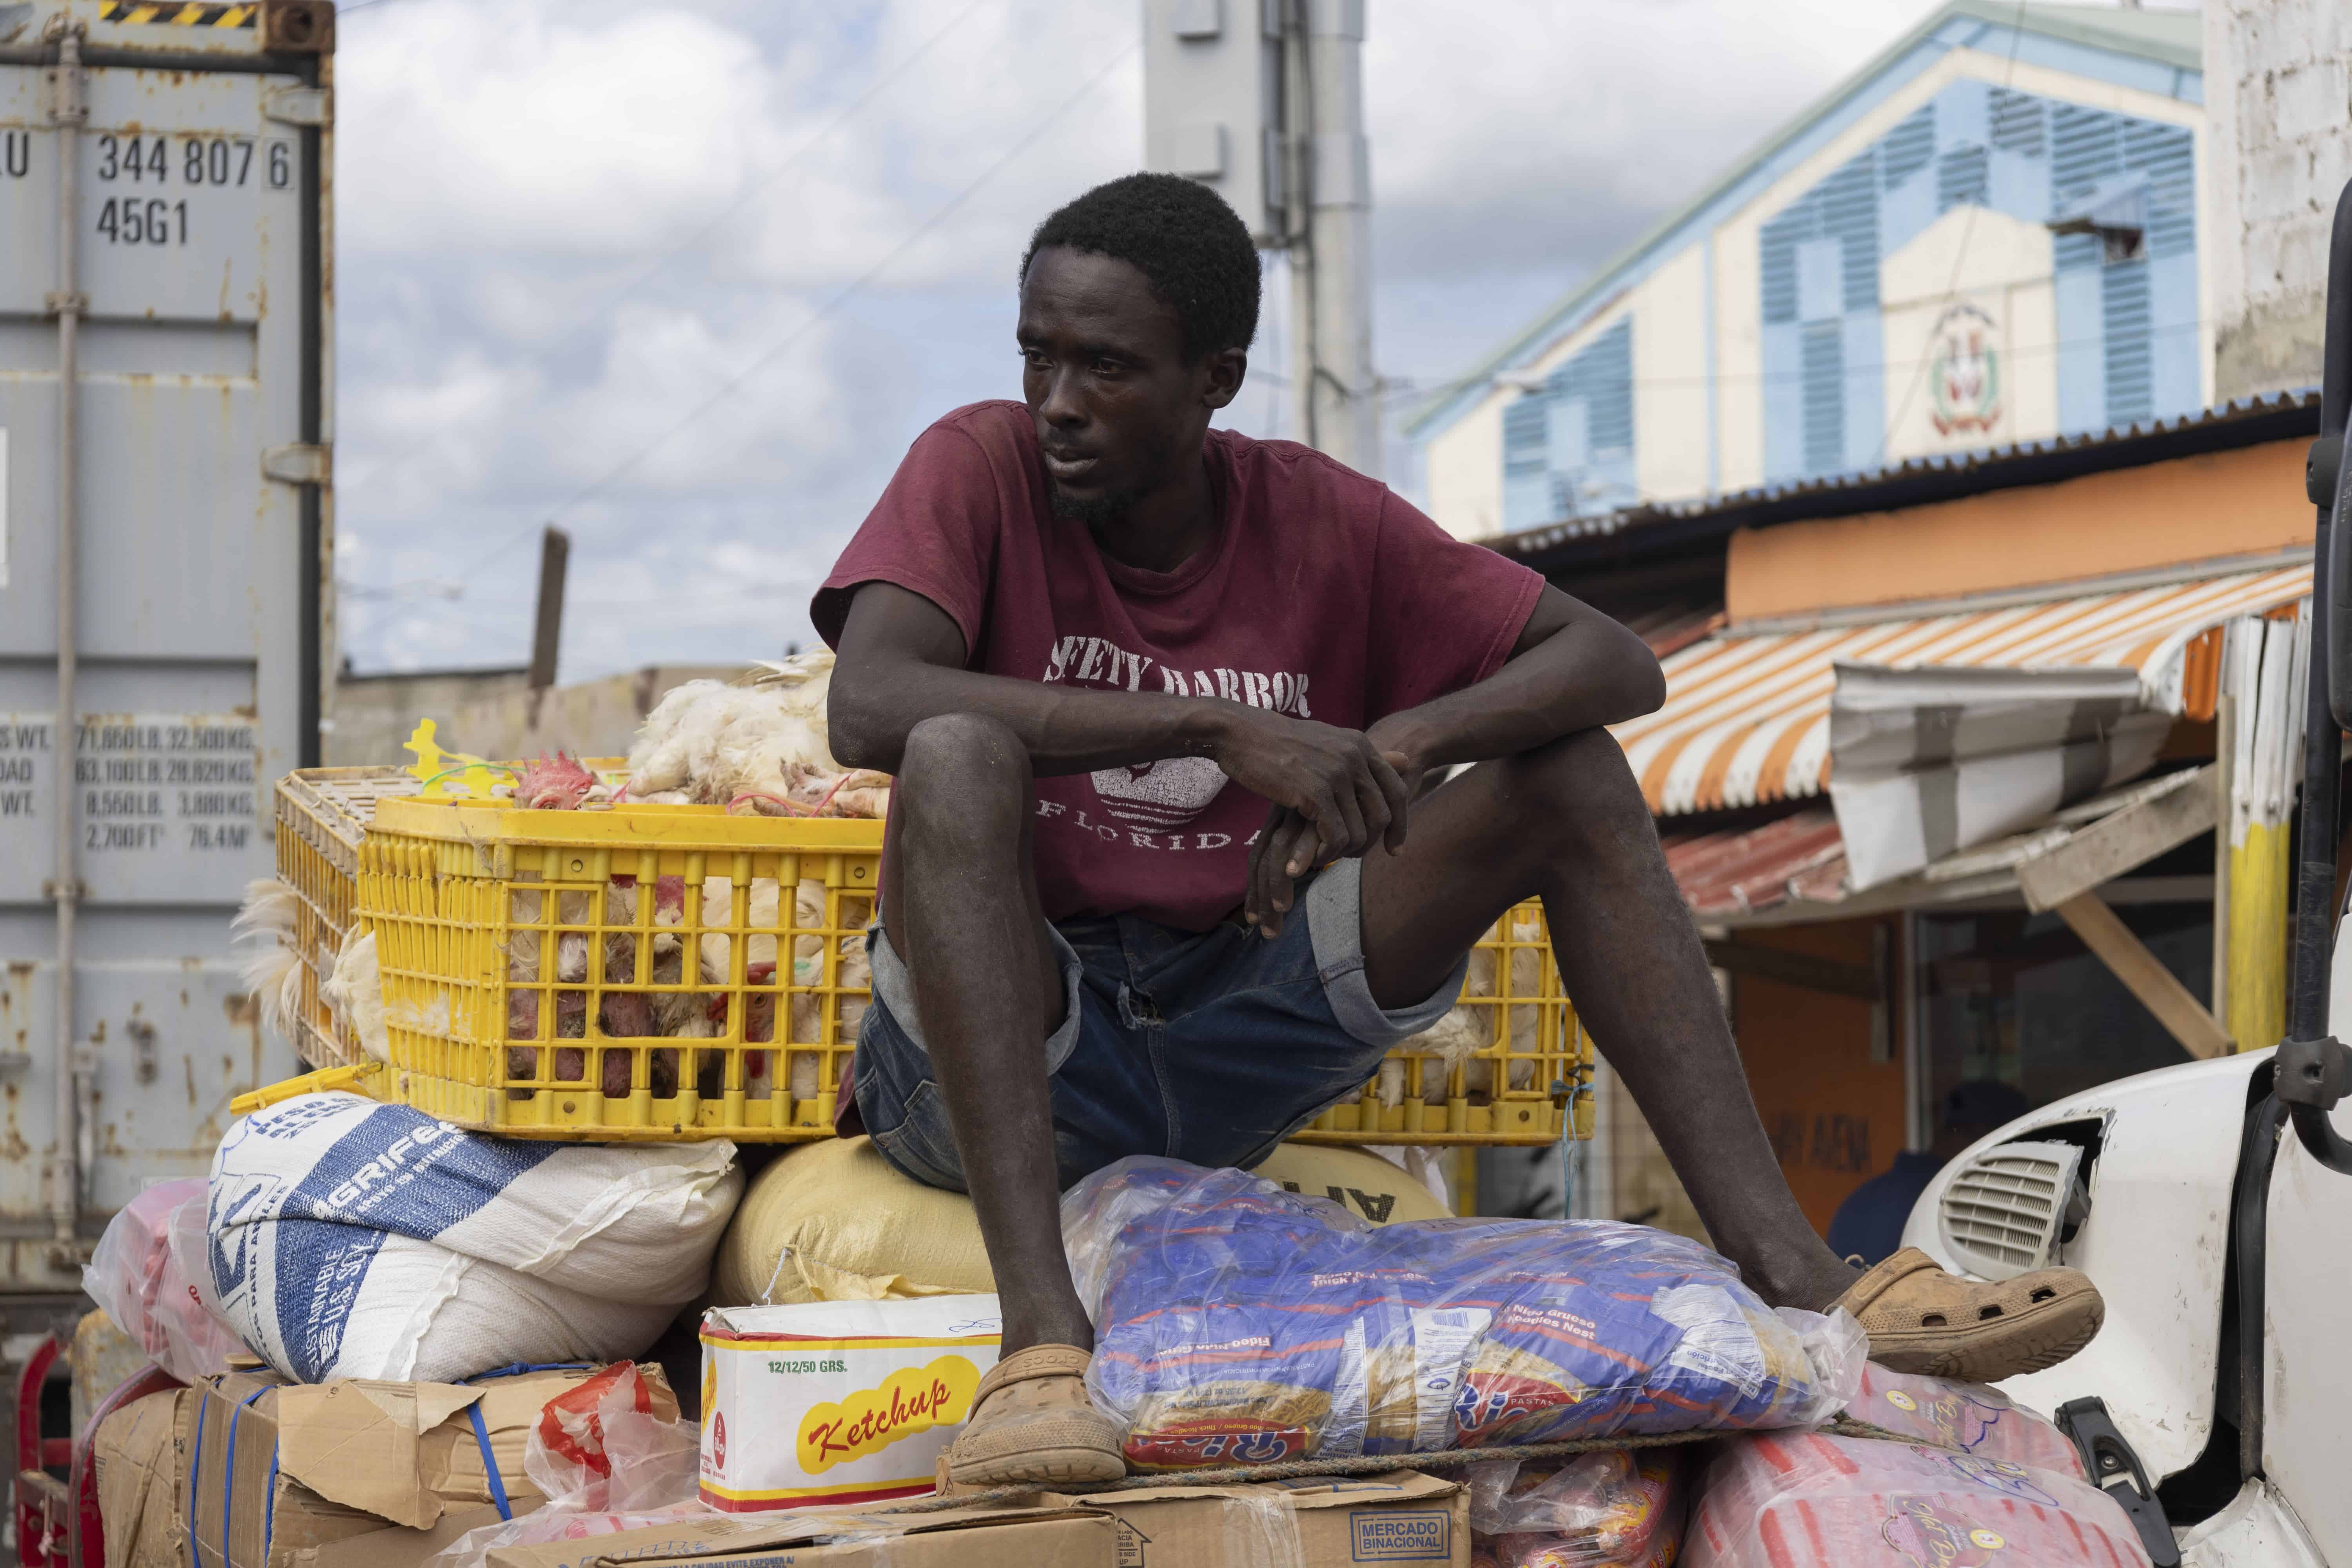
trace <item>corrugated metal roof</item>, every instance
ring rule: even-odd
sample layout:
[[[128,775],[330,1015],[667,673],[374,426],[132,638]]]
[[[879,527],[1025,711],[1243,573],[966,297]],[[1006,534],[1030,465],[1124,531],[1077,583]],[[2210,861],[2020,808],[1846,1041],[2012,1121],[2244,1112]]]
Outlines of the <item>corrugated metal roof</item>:
[[[1746,917],[1772,916],[1765,924],[1832,919],[2014,891],[2017,868],[2061,847],[2079,830],[2140,801],[2182,786],[2183,774],[2172,772],[2132,783],[2072,805],[1999,841],[1959,850],[1914,874],[1859,894],[1849,887],[1846,851],[1833,814],[1827,806],[1807,806],[1760,826],[1663,837],[1665,858],[1687,905],[1701,923],[1741,924]]]
[[[1614,730],[1654,813],[1671,816],[1818,796],[1829,779],[1829,705],[1840,661],[1895,667],[2124,668],[2139,671],[2143,702],[2170,714],[2210,710],[2219,647],[2204,648],[2191,669],[2190,647],[2228,619],[2292,604],[2310,592],[2311,567],[2301,563],[2120,591],[1836,626],[1718,634],[1663,660],[1669,695],[1659,710]]]
[[[1833,814],[1826,807],[1813,807],[1753,828],[1666,837],[1664,844],[1666,860],[1687,905],[1698,918],[1750,912],[1796,900],[1828,903],[1842,900],[1846,871],[1844,847]]]
[[[2315,434],[2321,395],[2316,388],[2303,388],[2227,402],[2189,415],[1960,452],[1916,457],[1883,467],[1775,483],[1717,496],[1649,503],[1480,541],[1490,549],[1537,566],[1566,547],[1632,534],[1677,539],[1743,527],[1898,509],[2000,489],[2043,483],[2178,457]]]
[[[2143,58],[2186,72],[2201,71],[2201,26],[2196,13],[2137,12],[2116,7],[2035,4],[2021,0],[1951,0],[1820,97],[1700,192],[1654,224],[1465,375],[1434,389],[1404,423],[1403,436],[1416,441],[1490,387],[1498,374],[1533,356],[1618,291],[1624,275],[1675,237],[1684,226],[1840,109],[1874,79],[1956,21],[2007,27]]]

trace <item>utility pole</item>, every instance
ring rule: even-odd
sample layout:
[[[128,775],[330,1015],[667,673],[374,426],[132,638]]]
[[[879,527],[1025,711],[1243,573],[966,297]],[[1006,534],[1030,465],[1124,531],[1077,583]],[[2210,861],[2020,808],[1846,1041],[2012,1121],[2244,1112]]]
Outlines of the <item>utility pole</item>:
[[[1299,438],[1362,473],[1378,477],[1381,465],[1378,383],[1370,350],[1369,143],[1363,129],[1361,52],[1365,30],[1365,0],[1144,0],[1146,167],[1196,178],[1219,192],[1244,218],[1261,247],[1286,253],[1292,275],[1291,403]]]
[[[569,536],[563,530],[549,525],[544,529],[535,611],[532,651],[527,677],[529,726],[537,729],[546,690],[555,685],[568,565]]]

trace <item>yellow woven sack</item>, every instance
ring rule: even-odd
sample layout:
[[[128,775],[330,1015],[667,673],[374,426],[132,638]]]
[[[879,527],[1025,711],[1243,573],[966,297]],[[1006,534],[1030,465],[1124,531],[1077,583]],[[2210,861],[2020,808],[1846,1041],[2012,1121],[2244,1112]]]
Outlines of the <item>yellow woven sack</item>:
[[[995,1284],[970,1200],[962,1194],[928,1187],[893,1169],[864,1137],[826,1141],[797,1148],[772,1162],[751,1181],[716,1256],[709,1302],[723,1307],[995,1292]],[[1391,1162],[1352,1148],[1285,1145],[1256,1169],[1258,1174],[1309,1194],[1330,1197],[1374,1224],[1444,1217],[1448,1211],[1428,1191]]]

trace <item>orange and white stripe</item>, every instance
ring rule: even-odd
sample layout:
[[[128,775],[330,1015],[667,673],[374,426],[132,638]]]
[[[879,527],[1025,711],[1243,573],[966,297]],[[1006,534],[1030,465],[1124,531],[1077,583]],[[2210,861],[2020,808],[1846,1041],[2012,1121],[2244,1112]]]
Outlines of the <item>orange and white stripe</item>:
[[[1838,663],[1855,663],[1903,668],[1944,666],[2024,668],[2101,667],[2134,669],[2146,708],[2198,720],[2211,718],[2219,675],[2221,626],[2235,617],[2288,609],[2311,591],[2311,567],[2300,563],[2137,588],[1908,618],[1800,628],[1730,627],[1664,659],[1669,694],[1660,710],[1614,729],[1654,815],[1672,816],[1819,795],[1829,777],[1829,708]]]

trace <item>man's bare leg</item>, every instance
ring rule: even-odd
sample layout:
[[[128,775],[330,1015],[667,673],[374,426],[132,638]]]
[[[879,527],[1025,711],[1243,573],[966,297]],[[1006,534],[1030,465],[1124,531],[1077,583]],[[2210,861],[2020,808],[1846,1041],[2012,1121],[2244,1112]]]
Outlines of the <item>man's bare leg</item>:
[[[924,720],[910,731],[896,785],[897,838],[885,860],[884,915],[887,931],[912,981],[917,1010],[997,1284],[1003,1317],[1003,1354],[1045,1343],[1093,1348],[1092,1327],[1071,1282],[1060,1231],[1056,1162],[1044,1043],[1063,1020],[1066,997],[1034,882],[1031,853],[1034,795],[1030,759],[1009,728],[973,714]]]
[[[1760,1123],[1696,928],[1666,867],[1653,822],[1619,746],[1602,731],[1573,734],[1517,757],[1476,765],[1414,806],[1407,845],[1394,856],[1377,847],[1364,858],[1362,917],[1368,982],[1383,1007],[1419,1003],[1446,981],[1455,959],[1516,901],[1540,894],[1563,984],[1591,1033],[1641,1107],[1715,1243],[1769,1303],[1821,1310],[1858,1278],[1816,1235],[1791,1194]]]

